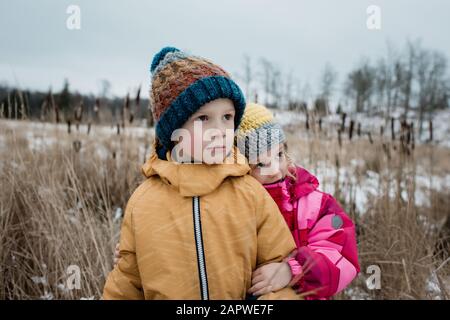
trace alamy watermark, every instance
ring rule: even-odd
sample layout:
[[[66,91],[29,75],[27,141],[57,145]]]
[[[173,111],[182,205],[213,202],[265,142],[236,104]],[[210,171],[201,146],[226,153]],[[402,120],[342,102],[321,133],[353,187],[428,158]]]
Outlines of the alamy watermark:
[[[367,18],[366,23],[367,29],[372,30],[380,30],[381,28],[381,9],[379,6],[375,5],[369,5],[366,10]]]
[[[66,14],[70,15],[66,18],[66,28],[70,30],[80,30],[81,28],[81,10],[79,6],[77,5],[69,5],[66,10]]]

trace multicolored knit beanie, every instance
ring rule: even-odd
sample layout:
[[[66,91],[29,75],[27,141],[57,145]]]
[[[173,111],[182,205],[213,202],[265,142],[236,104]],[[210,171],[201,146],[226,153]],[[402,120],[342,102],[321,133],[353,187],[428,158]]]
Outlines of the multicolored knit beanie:
[[[241,123],[236,135],[236,143],[241,153],[249,160],[256,160],[259,155],[263,152],[268,152],[275,146],[286,141],[286,138],[280,125],[276,122],[272,113],[264,106],[258,104],[248,103],[246,107]]]
[[[193,56],[172,47],[165,47],[154,56],[150,69],[152,76],[151,81],[150,100],[154,119],[156,123],[156,136],[162,146],[157,151],[159,158],[166,159],[166,152],[172,148],[171,136],[173,131],[183,126],[186,121],[201,107],[207,103],[220,98],[227,98],[233,101],[235,108],[235,129],[239,126],[245,107],[245,98],[240,88],[221,67],[201,57]]]

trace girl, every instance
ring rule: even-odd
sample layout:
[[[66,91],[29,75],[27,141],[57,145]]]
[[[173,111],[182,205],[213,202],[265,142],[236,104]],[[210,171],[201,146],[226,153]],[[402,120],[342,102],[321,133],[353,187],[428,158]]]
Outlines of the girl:
[[[360,270],[357,254],[357,249],[354,224],[332,196],[318,190],[319,183],[317,178],[304,169],[295,165],[286,153],[285,137],[282,129],[274,120],[270,111],[263,106],[255,104],[248,104],[237,135],[237,142],[240,150],[249,159],[251,170],[250,174],[260,182],[276,202],[296,242],[297,252],[295,256],[280,264],[268,264],[257,269],[252,275],[252,287],[248,292],[258,294],[267,292],[271,286],[276,289],[278,284],[276,279],[285,278],[282,274],[290,274],[292,278],[291,283],[299,292],[310,292],[306,299],[319,299],[328,298],[341,291],[356,277]],[[270,277],[273,268],[278,268],[280,274],[274,278]]]
[[[222,68],[202,58],[190,56],[174,48],[163,48],[154,58],[151,66],[152,78],[151,101],[153,115],[156,121],[156,140],[152,157],[143,165],[142,170],[147,179],[134,191],[127,205],[121,230],[120,247],[121,258],[108,276],[104,288],[103,299],[244,299],[251,284],[251,274],[257,267],[273,262],[279,262],[295,249],[295,243],[274,201],[259,183],[247,174],[250,169],[233,144],[234,130],[239,126],[246,103],[240,89]],[[295,292],[289,287],[269,296],[274,299],[295,296]],[[179,134],[182,138],[179,144],[174,145],[172,139]]]

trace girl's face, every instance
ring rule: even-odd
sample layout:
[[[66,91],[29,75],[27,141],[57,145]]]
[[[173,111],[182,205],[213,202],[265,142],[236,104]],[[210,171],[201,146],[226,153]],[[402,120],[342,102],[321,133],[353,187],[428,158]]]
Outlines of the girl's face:
[[[288,163],[285,152],[283,144],[278,144],[270,150],[270,151],[259,156],[257,164],[250,164],[251,169],[250,174],[262,184],[270,184],[281,180],[285,178],[287,174],[288,170]]]
[[[193,160],[199,162],[210,164],[217,163],[223,163],[223,161],[230,152],[233,146],[235,109],[232,101],[228,99],[217,99],[204,105],[194,113],[182,127],[180,131],[181,139],[174,149],[178,148],[178,153],[182,149],[183,159]],[[180,158],[177,153],[176,158]]]

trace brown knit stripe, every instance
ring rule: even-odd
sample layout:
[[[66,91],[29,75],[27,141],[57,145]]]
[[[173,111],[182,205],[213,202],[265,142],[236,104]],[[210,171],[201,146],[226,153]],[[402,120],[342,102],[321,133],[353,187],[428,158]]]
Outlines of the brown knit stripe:
[[[204,59],[190,57],[188,58],[174,61],[166,66],[157,73],[153,79],[151,97],[154,117],[157,122],[161,115],[182,92],[193,83],[198,80],[206,77],[215,76],[222,76],[229,77],[228,73],[218,66]]]

